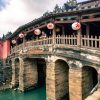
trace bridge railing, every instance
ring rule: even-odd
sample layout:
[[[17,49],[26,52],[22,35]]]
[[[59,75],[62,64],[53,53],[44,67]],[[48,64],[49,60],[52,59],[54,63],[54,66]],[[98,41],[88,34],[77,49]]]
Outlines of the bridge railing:
[[[53,44],[53,38],[51,37],[47,37],[49,38],[43,38],[29,41],[25,43],[19,44],[21,45],[16,46],[13,48],[11,48],[11,55],[12,53],[21,52],[19,51],[23,50],[36,49],[36,47],[49,46]]]
[[[82,35],[81,42],[81,47],[87,48],[98,49],[100,48],[100,36],[94,36],[84,35],[83,37]]]
[[[60,45],[58,44],[62,45],[61,44],[67,45],[71,45],[74,46],[72,45],[76,46],[77,44],[77,36],[73,35],[61,35],[63,36],[58,35],[56,38],[56,45]]]
[[[27,42],[24,44],[24,48],[30,48],[30,47],[34,48],[38,46],[38,47],[41,46],[51,45],[53,42],[53,38],[51,37],[47,37],[49,38],[43,38],[34,40]]]
[[[84,48],[99,49],[100,47],[100,36],[94,36],[84,35],[80,37],[81,42],[80,45],[77,44],[79,44],[78,41],[79,43],[77,35],[63,35],[61,36],[59,35],[57,36],[54,38],[55,37],[50,37],[42,38],[34,40],[29,41],[14,47],[14,48],[11,49],[11,54],[15,52],[20,52],[18,51],[23,50],[36,49],[38,47],[42,47],[44,46],[48,48],[48,47],[52,47],[53,45],[61,47],[59,46],[65,46],[63,47],[70,46],[76,46],[80,47],[79,46],[81,47]]]

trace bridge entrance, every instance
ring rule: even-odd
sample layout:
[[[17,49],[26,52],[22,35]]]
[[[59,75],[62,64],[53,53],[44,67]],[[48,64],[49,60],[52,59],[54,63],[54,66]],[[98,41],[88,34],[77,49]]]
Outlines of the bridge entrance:
[[[83,93],[82,91],[83,95],[83,98],[86,98],[92,90],[98,83],[98,75],[96,69],[92,68],[94,67],[84,66],[82,70],[82,89]]]

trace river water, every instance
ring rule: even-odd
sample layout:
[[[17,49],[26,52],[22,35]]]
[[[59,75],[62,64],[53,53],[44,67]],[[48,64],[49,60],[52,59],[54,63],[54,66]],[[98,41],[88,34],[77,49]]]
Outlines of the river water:
[[[43,87],[33,90],[23,93],[16,90],[17,91],[13,90],[9,90],[1,91],[0,94],[0,100],[46,100],[46,91],[45,87]]]

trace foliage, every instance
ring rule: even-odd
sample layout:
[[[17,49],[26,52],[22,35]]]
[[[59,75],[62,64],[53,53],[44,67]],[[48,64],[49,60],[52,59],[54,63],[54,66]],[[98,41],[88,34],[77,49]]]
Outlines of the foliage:
[[[65,4],[64,2],[63,8],[64,10],[73,9],[75,6],[76,8],[77,2],[76,0],[71,0],[67,1]]]

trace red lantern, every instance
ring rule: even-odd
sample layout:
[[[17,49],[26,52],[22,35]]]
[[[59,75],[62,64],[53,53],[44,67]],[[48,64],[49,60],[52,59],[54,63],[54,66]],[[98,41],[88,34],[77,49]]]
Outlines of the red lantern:
[[[41,34],[41,30],[39,29],[37,29],[34,31],[35,35],[40,35]]]
[[[16,39],[12,40],[12,44],[16,44],[16,40],[14,40]]]
[[[81,24],[77,22],[74,22],[72,25],[72,29],[75,30],[79,30],[81,28]]]
[[[50,22],[50,23],[47,24],[47,28],[49,29],[53,29],[54,28],[54,24]]]
[[[20,38],[23,38],[24,36],[23,32],[22,34],[21,32],[19,35]]]

